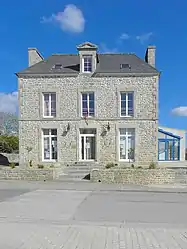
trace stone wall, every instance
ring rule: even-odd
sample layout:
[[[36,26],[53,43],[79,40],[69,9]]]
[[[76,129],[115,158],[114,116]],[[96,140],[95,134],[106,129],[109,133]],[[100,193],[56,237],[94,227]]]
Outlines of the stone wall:
[[[119,163],[119,128],[135,128],[135,158],[136,164],[148,166],[152,161],[156,162],[158,157],[157,143],[158,117],[158,76],[140,77],[91,77],[79,75],[78,77],[51,77],[19,78],[19,100],[20,110],[19,137],[20,165],[24,164],[31,159],[34,164],[41,163],[42,159],[42,154],[41,139],[42,129],[49,128],[53,128],[57,129],[58,139],[58,162],[62,165],[70,164],[80,160],[79,128],[94,128],[97,130],[96,143],[96,161],[101,164],[109,162],[114,162]],[[81,117],[81,92],[88,92],[93,91],[95,94],[95,117],[88,120],[87,125]],[[120,91],[134,91],[134,118],[120,118]],[[43,118],[42,92],[56,92],[57,100],[57,117],[50,119]],[[110,129],[105,136],[100,135],[109,122]],[[66,135],[63,135],[69,122],[70,129]],[[28,146],[33,148],[29,155],[26,148]]]
[[[187,184],[187,169],[169,170],[171,169],[104,169],[102,170],[93,170],[91,173],[91,181],[93,182],[112,183],[133,184],[143,185],[160,184]]]
[[[18,163],[19,161],[19,154],[17,153],[18,154],[14,153],[0,153],[1,154],[6,157],[7,157],[9,162],[12,163]]]
[[[36,181],[41,180],[51,180],[58,179],[59,175],[60,172],[56,169],[34,169],[36,168],[30,169],[32,168],[26,169],[21,169],[17,167],[13,169],[6,167],[2,167],[4,168],[0,168],[0,180],[32,180]]]

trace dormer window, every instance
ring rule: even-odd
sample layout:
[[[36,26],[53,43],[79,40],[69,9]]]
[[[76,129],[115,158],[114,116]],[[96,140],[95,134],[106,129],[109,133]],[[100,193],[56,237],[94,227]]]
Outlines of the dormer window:
[[[83,72],[88,73],[92,72],[92,56],[88,55],[89,56],[86,55],[84,56],[83,57]]]

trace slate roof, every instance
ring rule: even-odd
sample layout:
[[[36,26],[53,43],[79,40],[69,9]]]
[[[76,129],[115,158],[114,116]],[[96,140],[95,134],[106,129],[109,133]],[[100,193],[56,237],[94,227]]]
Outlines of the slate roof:
[[[145,75],[158,75],[159,73],[158,71],[143,60],[134,54],[97,54],[98,58],[97,68],[93,76],[108,75],[108,76],[119,75],[134,75],[138,74]],[[55,54],[50,56],[46,59],[24,70],[17,73],[17,75],[47,75],[58,74],[66,76],[67,75],[74,75],[76,76],[79,72],[80,67],[79,54]],[[62,64],[62,69],[54,69],[54,64]],[[123,69],[120,69],[120,64],[127,64],[130,66]]]

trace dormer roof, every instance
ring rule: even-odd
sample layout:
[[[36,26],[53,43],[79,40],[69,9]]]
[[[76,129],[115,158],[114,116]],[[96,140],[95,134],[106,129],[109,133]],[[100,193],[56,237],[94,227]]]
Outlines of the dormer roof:
[[[85,42],[77,46],[77,48],[79,51],[82,50],[97,50],[98,47],[96,47],[98,46],[90,42]]]

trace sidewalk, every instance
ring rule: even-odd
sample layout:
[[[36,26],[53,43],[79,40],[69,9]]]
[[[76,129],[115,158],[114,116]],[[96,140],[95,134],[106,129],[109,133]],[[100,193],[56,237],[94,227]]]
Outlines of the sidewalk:
[[[143,186],[137,185],[123,184],[125,185],[119,184],[110,184],[94,183],[87,181],[73,181],[69,182],[59,181],[48,181],[44,182],[40,181],[24,181],[14,180],[16,181],[10,180],[1,180],[0,183],[0,189],[26,189],[30,190],[41,189],[47,189],[68,190],[90,191],[110,191],[131,192],[145,192],[178,193],[187,193],[187,185],[153,185]]]

